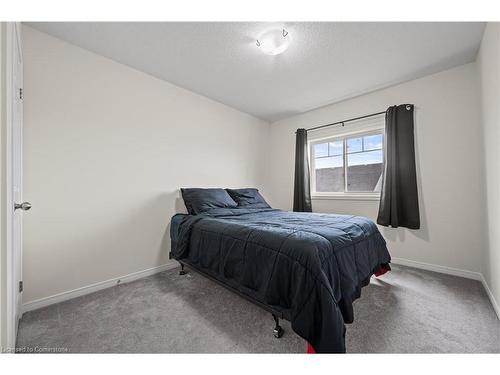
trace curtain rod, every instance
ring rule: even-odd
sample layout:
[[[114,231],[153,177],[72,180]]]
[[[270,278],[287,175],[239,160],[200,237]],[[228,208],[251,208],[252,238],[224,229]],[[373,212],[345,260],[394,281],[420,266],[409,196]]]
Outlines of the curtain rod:
[[[374,113],[366,115],[348,119],[345,120],[332,123],[318,126],[306,129],[307,132],[327,127],[336,125],[340,125],[344,126],[344,123],[371,117],[383,114],[387,113],[385,112],[387,111],[382,111],[380,112]]]

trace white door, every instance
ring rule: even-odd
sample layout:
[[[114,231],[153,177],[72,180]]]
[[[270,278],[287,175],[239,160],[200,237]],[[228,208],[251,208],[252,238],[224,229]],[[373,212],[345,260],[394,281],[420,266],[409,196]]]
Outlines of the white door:
[[[8,335],[9,347],[14,348],[18,323],[21,316],[22,294],[22,220],[23,212],[29,210],[31,206],[28,202],[23,202],[23,65],[21,41],[21,25],[17,23],[8,23],[7,28],[7,138],[7,165],[7,211],[7,232],[8,278],[9,282],[8,291],[8,317],[10,321],[8,325]]]

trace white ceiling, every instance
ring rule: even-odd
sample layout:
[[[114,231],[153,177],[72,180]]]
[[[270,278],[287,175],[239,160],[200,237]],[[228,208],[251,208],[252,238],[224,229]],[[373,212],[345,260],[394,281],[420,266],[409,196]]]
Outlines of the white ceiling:
[[[417,78],[459,65],[474,61],[479,47],[484,27],[482,23],[288,23],[175,23],[28,23],[32,27],[104,56],[266,120],[273,121],[384,87]],[[264,31],[273,26],[285,26],[294,40],[287,51],[277,56],[264,55],[255,44],[255,39]]]

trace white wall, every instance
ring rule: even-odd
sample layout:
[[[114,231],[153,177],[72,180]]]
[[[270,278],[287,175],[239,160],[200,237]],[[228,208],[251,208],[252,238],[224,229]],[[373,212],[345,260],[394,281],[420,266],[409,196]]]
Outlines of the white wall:
[[[5,23],[0,22],[0,347],[6,347],[7,342],[6,327],[7,323],[6,318],[6,305],[7,299],[6,294],[6,244],[5,240],[6,228],[6,211],[4,211],[5,203],[5,193],[6,189],[5,182],[5,133],[6,129],[5,112],[5,91],[6,93],[5,83]]]
[[[482,183],[483,179],[479,103],[478,78],[474,63],[463,66],[348,100],[271,124],[271,163],[270,170],[271,184],[269,197],[273,205],[286,210],[292,208],[294,155],[294,129],[301,127],[311,127],[384,110],[392,104],[413,103],[416,107],[416,149],[421,221],[421,230],[396,229],[380,227],[393,257],[475,272],[480,272],[482,255],[484,247],[484,207]],[[342,213],[362,215],[376,220],[379,201],[335,200],[313,200],[313,210],[317,212]]]
[[[231,187],[262,186],[266,178],[265,165],[269,124],[253,117],[24,26],[23,35],[25,68],[24,137],[25,199],[32,203],[33,209],[25,216],[24,235],[24,303],[105,280],[168,263],[170,217],[183,205],[178,199],[178,187]]]
[[[488,243],[483,260],[482,271],[487,284],[497,303],[497,314],[500,300],[500,152],[499,148],[500,142],[500,114],[499,110],[500,102],[500,23],[488,23],[483,38],[477,62],[479,72],[482,103],[482,120],[484,136],[484,144],[485,188],[485,197],[486,195],[488,225],[487,229]]]

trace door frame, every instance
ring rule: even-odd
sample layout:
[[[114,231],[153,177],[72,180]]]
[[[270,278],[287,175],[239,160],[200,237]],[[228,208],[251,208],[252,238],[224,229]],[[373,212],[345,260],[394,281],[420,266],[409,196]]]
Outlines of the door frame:
[[[22,53],[21,34],[21,23],[17,22],[6,22],[6,33],[5,59],[6,65],[5,78],[6,126],[5,133],[6,137],[5,142],[5,180],[6,198],[5,203],[6,219],[5,223],[6,227],[6,334],[6,345],[9,351],[15,349],[18,324],[22,314],[21,309],[17,302],[17,295],[19,292],[19,286],[16,277],[16,273],[14,261],[16,254],[14,254],[13,237],[13,214],[14,206],[13,181],[13,114],[17,91],[15,92],[13,72],[15,47],[17,45]],[[20,261],[23,256],[19,256]]]

